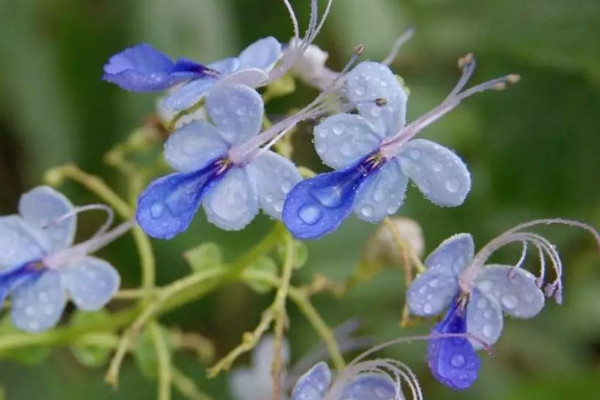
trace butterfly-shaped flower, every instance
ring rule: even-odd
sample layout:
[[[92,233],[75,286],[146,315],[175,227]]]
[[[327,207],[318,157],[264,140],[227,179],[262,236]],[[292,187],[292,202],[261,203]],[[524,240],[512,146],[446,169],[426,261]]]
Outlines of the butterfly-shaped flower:
[[[257,148],[274,135],[266,132],[266,137],[258,135],[263,119],[264,106],[261,96],[254,90],[242,84],[216,85],[206,98],[206,110],[213,124],[205,121],[195,121],[176,130],[165,143],[164,155],[167,161],[177,172],[153,181],[139,197],[136,216],[139,224],[146,233],[155,238],[168,239],[186,230],[201,203],[210,222],[225,230],[239,230],[246,226],[257,214],[260,207],[273,218],[280,218],[285,196],[301,179],[299,172],[289,160],[271,151]],[[281,130],[288,126],[284,120]],[[271,132],[276,133],[278,126]]]
[[[262,400],[272,398],[273,377],[271,372],[274,355],[274,338],[271,334],[264,337],[254,349],[251,356],[251,366],[232,370],[229,380],[229,386],[235,400]],[[285,339],[282,343],[282,352],[284,360],[287,363],[290,357],[290,352],[289,345]]]
[[[164,104],[169,110],[178,111],[186,109],[199,102],[215,83],[223,80],[242,83],[255,87],[259,86],[268,80],[268,73],[281,54],[281,45],[274,37],[267,37],[259,40],[249,46],[236,57],[224,59],[205,66],[184,58],[173,61],[166,55],[147,44],[141,44],[125,50],[111,57],[108,63],[104,67],[104,80],[114,83],[124,89],[137,92],[162,91],[183,83],[184,85],[176,89],[165,99]]]
[[[19,215],[0,216],[0,305],[8,295],[12,298],[11,315],[14,325],[23,330],[30,332],[40,332],[56,325],[61,316],[69,297],[80,310],[93,311],[102,308],[118,290],[120,278],[116,270],[108,262],[88,255],[130,228],[131,224],[123,225],[103,235],[98,235],[90,240],[73,246],[76,224],[76,209],[63,195],[48,187],[41,186],[23,194],[19,203]]]
[[[600,243],[600,239],[594,229],[576,221],[558,220],[541,220],[522,224],[504,233],[488,243],[475,256],[473,240],[470,234],[457,234],[444,241],[425,260],[426,271],[420,274],[408,289],[407,298],[411,314],[428,317],[436,315],[447,309],[445,318],[434,327],[432,334],[469,334],[481,341],[458,338],[432,339],[428,345],[428,362],[434,376],[441,382],[454,389],[466,389],[476,380],[480,363],[475,351],[482,348],[483,344],[492,345],[498,340],[503,328],[503,313],[518,319],[532,318],[542,310],[545,302],[544,292],[541,288],[545,274],[543,260],[547,255],[556,272],[556,280],[546,286],[546,295],[553,296],[560,303],[562,288],[561,283],[562,265],[555,247],[541,235],[521,230],[539,224],[560,223],[578,226],[591,231]],[[533,243],[540,253],[541,269],[539,278],[519,267],[526,257],[526,245],[521,259],[517,265],[484,265],[488,258],[499,248],[512,242]]]
[[[474,61],[470,58],[463,69],[463,76],[451,94],[437,107],[412,123],[405,125],[407,95],[392,72],[384,65],[373,62],[362,62],[344,77],[346,97],[357,110],[358,114],[341,113],[327,118],[314,129],[314,139],[316,150],[323,162],[338,171],[322,174],[303,181],[292,190],[286,200],[283,216],[286,226],[297,238],[317,238],[336,229],[345,217],[352,211],[362,220],[376,222],[396,212],[403,203],[409,178],[414,182],[428,199],[438,206],[457,206],[462,204],[471,187],[470,174],[461,159],[449,149],[428,140],[412,138],[422,129],[458,105],[461,100],[477,92],[517,79],[513,76],[496,79],[460,93],[474,69]]]
[[[292,391],[292,400],[404,400],[399,384],[386,374],[382,372],[375,372],[376,365],[370,365],[364,371],[359,364],[357,372],[343,373],[332,383],[331,371],[325,362],[320,362],[315,365],[298,380]],[[371,368],[371,372],[366,371]]]

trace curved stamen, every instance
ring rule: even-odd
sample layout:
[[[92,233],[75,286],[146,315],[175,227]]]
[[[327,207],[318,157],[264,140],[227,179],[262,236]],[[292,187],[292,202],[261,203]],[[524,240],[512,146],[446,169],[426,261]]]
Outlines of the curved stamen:
[[[299,24],[293,8],[289,2],[289,0],[283,0],[285,6],[289,14],[293,26],[294,38],[299,40],[300,39],[299,32]]]
[[[84,206],[76,207],[71,211],[60,216],[49,222],[43,229],[45,229],[49,227],[58,225],[73,216],[87,211],[99,210],[104,211],[107,215],[106,221],[104,223],[94,234],[92,237],[95,237],[104,233],[105,233],[112,224],[114,219],[114,211],[107,205],[98,203]]]

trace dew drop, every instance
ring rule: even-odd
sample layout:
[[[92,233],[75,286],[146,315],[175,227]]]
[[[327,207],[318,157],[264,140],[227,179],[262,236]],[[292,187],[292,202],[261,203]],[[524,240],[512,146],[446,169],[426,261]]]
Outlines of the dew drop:
[[[370,217],[373,213],[373,208],[370,206],[364,206],[361,210],[361,214],[365,217]]]
[[[34,308],[31,306],[27,306],[24,311],[27,316],[33,316],[34,314]]]
[[[426,293],[427,289],[426,286],[421,286],[418,291],[420,293],[418,294],[422,294]]]
[[[324,143],[317,143],[315,147],[316,151],[320,154],[325,153],[327,150],[327,145]]]
[[[396,214],[394,213],[398,210],[393,206],[391,206],[387,208],[386,212],[391,215],[392,214]]]
[[[277,202],[276,202],[274,206],[275,211],[279,213],[282,212],[284,204],[285,203],[281,200]]]
[[[463,355],[459,354],[455,354],[451,359],[450,362],[452,366],[456,368],[460,368],[464,366],[465,364],[465,359]]]
[[[268,194],[265,196],[265,200],[267,203],[271,203],[274,199],[273,195],[272,194]]]
[[[426,303],[423,308],[423,312],[426,314],[430,314],[433,310],[431,305],[428,303]]]
[[[378,107],[373,107],[370,111],[371,116],[377,118],[381,115],[381,109]]]
[[[414,150],[410,151],[410,156],[414,159],[416,160],[420,158],[420,152],[417,150]]]
[[[38,294],[38,300],[41,302],[48,302],[49,298],[47,293],[45,292],[47,291],[40,291]]]
[[[248,111],[248,108],[245,106],[241,106],[237,108],[236,112],[238,116],[243,116],[247,115]]]
[[[493,314],[491,310],[486,310],[484,313],[484,318],[489,319],[487,320],[491,319],[491,318]]]
[[[477,287],[483,292],[487,292],[491,290],[493,285],[494,284],[490,281],[482,281],[477,283]]]
[[[389,83],[385,80],[381,80],[380,82],[380,86],[384,88],[388,87],[389,85]]]
[[[365,94],[365,88],[361,86],[359,86],[355,89],[355,93],[357,96],[361,96]]]
[[[452,178],[447,181],[446,180],[445,186],[448,191],[452,193],[456,193],[458,191],[460,184],[459,180]]]
[[[436,172],[441,172],[443,168],[443,165],[441,163],[437,162],[434,161],[431,165],[433,170]]]
[[[480,298],[477,302],[476,306],[480,309],[484,309],[487,305],[487,301],[483,298]]]
[[[488,338],[492,338],[494,331],[494,326],[491,324],[485,324],[482,329],[482,334]]]
[[[344,133],[346,128],[345,128],[344,124],[338,123],[333,126],[332,130],[335,135],[340,135]]]
[[[373,200],[376,202],[381,202],[384,198],[385,194],[383,190],[377,189],[373,194]]]
[[[303,222],[309,225],[313,225],[320,220],[322,215],[321,210],[317,207],[313,205],[306,205],[301,207],[299,211],[299,216]]]
[[[216,107],[212,110],[214,115],[219,116],[224,114],[224,108],[219,106],[220,107]]]
[[[351,144],[347,142],[343,142],[340,148],[340,153],[344,156],[348,157],[352,156],[354,152],[353,151]]]
[[[285,195],[286,194],[292,189],[292,184],[289,182],[283,182],[281,185],[281,189]]]
[[[429,283],[429,285],[433,288],[434,288],[438,287],[439,283],[439,280],[436,278],[432,279]]]
[[[150,213],[152,218],[157,219],[161,217],[164,213],[164,206],[161,204],[158,203],[151,206]]]
[[[503,296],[501,300],[504,307],[508,309],[514,309],[518,304],[518,300],[516,296],[512,294],[507,294]]]

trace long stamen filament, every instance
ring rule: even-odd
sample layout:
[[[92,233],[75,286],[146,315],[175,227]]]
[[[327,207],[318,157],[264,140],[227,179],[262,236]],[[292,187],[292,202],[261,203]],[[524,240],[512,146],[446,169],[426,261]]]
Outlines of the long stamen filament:
[[[289,0],[283,0],[285,6],[289,14],[293,26],[294,38],[298,39],[299,40],[300,39],[299,32],[299,24],[293,8],[289,2]]]
[[[398,38],[397,38],[390,51],[386,57],[381,63],[384,65],[389,66],[397,57],[401,48],[410,40],[411,40],[414,35],[415,29],[410,27],[409,29]]]

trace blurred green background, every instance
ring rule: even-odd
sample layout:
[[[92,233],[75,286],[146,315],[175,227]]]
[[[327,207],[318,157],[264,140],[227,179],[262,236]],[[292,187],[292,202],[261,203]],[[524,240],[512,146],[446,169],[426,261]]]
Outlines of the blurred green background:
[[[336,0],[330,17],[316,42],[330,53],[329,67],[342,68],[357,43],[367,46],[363,58],[379,60],[386,55],[395,38],[411,26],[416,28],[416,37],[405,46],[393,67],[411,89],[409,116],[412,120],[441,101],[458,79],[457,58],[472,50],[479,61],[474,83],[508,73],[520,73],[523,81],[509,90],[478,95],[422,134],[455,150],[470,165],[474,188],[462,207],[442,210],[428,202],[412,187],[401,213],[418,221],[425,231],[427,252],[449,235],[463,231],[474,233],[477,247],[520,221],[542,217],[576,218],[600,226],[600,2],[596,0]],[[20,193],[37,184],[46,168],[72,161],[123,190],[123,180],[101,161],[104,153],[152,113],[155,96],[130,94],[100,80],[103,63],[113,54],[130,45],[145,41],[173,56],[183,55],[206,62],[233,55],[252,41],[269,34],[287,42],[292,29],[283,6],[279,0],[0,0],[0,214],[14,213]],[[564,306],[549,303],[537,319],[526,321],[508,321],[493,359],[483,354],[482,378],[466,393],[452,392],[433,380],[423,360],[425,344],[400,345],[387,353],[408,363],[419,376],[427,399],[597,399],[600,389],[600,260],[590,235],[567,228],[545,230],[560,249],[567,269]],[[125,365],[119,390],[115,392],[101,381],[105,368],[87,369],[78,365],[67,349],[58,349],[41,365],[23,365],[8,361],[0,362],[0,381],[9,399],[131,399],[155,397],[155,382],[144,379],[129,358]],[[405,331],[398,326],[404,297],[402,272],[391,268],[338,301],[324,294],[314,300],[332,326],[354,316],[361,318],[364,333],[380,341],[430,330],[432,320]],[[243,331],[253,327],[272,295],[259,296],[240,285],[223,289],[162,319],[165,323],[200,332],[215,340],[220,356],[238,342]],[[271,224],[264,216],[240,233],[225,233],[211,226],[199,215],[190,231],[170,243],[156,242],[159,284],[168,283],[188,272],[180,252],[206,240],[220,242],[230,259],[250,246]],[[340,280],[350,274],[366,241],[375,228],[352,219],[327,238],[310,244],[309,264],[293,278],[296,283],[308,282],[316,271]],[[128,237],[100,253],[119,267],[125,288],[139,284],[139,266]],[[175,362],[217,399],[229,398],[224,378],[206,382],[204,368],[192,355],[177,355]],[[292,304],[290,337],[295,360],[319,340]],[[276,115],[291,106],[305,104],[316,94],[310,89],[301,89],[294,96],[274,102],[268,111]],[[306,133],[296,136],[297,159],[316,169],[321,168]],[[78,204],[96,200],[76,185],[64,185],[65,192]],[[308,0],[294,0],[301,22],[307,21]],[[517,248],[498,257],[509,262],[519,257]],[[81,229],[90,233],[98,221],[91,221]],[[535,256],[527,264],[535,269]]]

